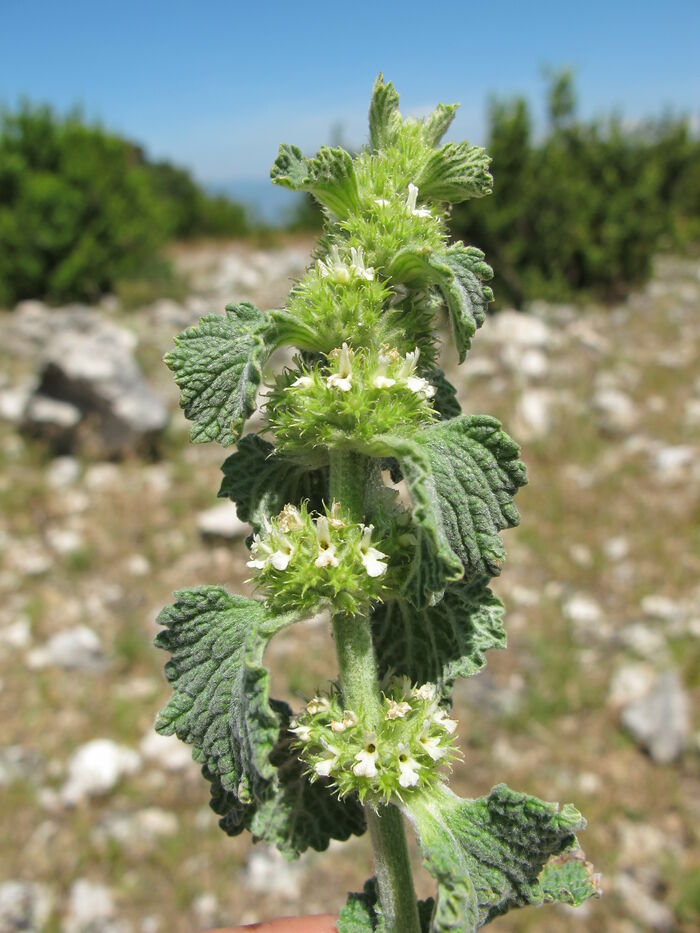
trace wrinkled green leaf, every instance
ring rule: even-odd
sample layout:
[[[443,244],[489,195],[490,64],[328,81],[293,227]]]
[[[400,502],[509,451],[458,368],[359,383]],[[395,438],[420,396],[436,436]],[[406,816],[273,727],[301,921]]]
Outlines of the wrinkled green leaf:
[[[483,148],[463,142],[457,144],[449,143],[432,152],[417,176],[415,183],[418,187],[422,198],[456,203],[472,198],[484,197],[492,192],[493,179],[488,170],[490,158]]]
[[[319,510],[328,499],[328,468],[310,469],[283,454],[276,453],[273,445],[257,435],[248,435],[239,442],[237,451],[223,463],[222,470],[224,475],[218,495],[223,498],[229,498],[235,502],[238,516],[243,521],[250,522],[257,533],[264,518],[278,514],[287,503],[298,504],[303,500],[308,500],[310,510]]]
[[[298,147],[285,144],[280,147],[278,156],[271,170],[271,178],[273,182],[296,191],[307,191],[340,219],[359,209],[359,193],[351,155],[341,148],[322,147],[314,158],[305,159]]]
[[[574,833],[585,828],[585,821],[572,805],[559,806],[512,790],[502,784],[493,788],[488,796],[472,800],[459,799],[444,784],[410,796],[402,808],[415,827],[427,869],[438,880],[438,895],[431,933],[464,933],[478,929],[494,918],[513,908],[542,904],[555,898],[572,904],[567,887],[552,882],[551,860],[571,850],[576,844]],[[584,897],[595,896],[598,888],[591,882]],[[585,893],[577,889],[577,896]]]
[[[407,248],[397,253],[387,270],[388,276],[396,281],[415,287],[434,285],[440,290],[447,305],[455,333],[455,339],[460,362],[464,361],[475,332],[484,322],[488,305],[493,299],[493,291],[484,283],[492,278],[493,271],[484,260],[484,253],[474,247],[464,247],[462,243],[457,243],[451,247],[440,252],[434,252],[429,248]]]
[[[416,684],[431,682],[439,685],[443,693],[448,693],[456,678],[473,676],[487,663],[483,652],[493,648],[505,648],[506,637],[503,625],[504,606],[482,580],[452,583],[446,590],[443,598],[437,605],[418,610],[403,600],[388,601],[378,606],[372,616],[373,636],[380,676],[391,670],[400,675],[406,675]]]
[[[457,389],[451,384],[442,370],[437,368],[426,373],[425,377],[436,389],[436,393],[433,399],[433,405],[442,420],[458,417],[461,413],[461,407],[457,399]]]
[[[263,365],[277,345],[272,321],[251,304],[244,302],[226,307],[225,315],[206,315],[197,325],[187,329],[176,338],[176,347],[165,356],[165,361],[173,373],[181,392],[180,403],[187,417],[194,422],[191,429],[191,439],[195,444],[215,440],[227,447],[239,439],[245,421],[255,410],[255,397],[261,378]]]
[[[374,83],[370,105],[369,116],[370,145],[372,150],[376,151],[386,147],[394,141],[396,133],[402,122],[399,110],[399,95],[391,81],[386,85],[381,72]]]
[[[282,738],[270,756],[270,761],[277,768],[276,781],[268,786],[262,797],[246,804],[225,790],[218,777],[204,769],[205,776],[211,783],[211,807],[221,818],[218,825],[229,835],[234,836],[246,829],[252,833],[255,841],[262,840],[277,847],[288,857],[296,857],[310,847],[318,851],[325,850],[332,839],[343,841],[353,835],[361,835],[366,827],[362,806],[355,798],[347,798],[341,801],[330,789],[326,781],[321,780],[311,783],[305,775],[305,766],[290,747],[290,734],[285,731],[291,712],[286,705],[272,701],[284,722]]]
[[[601,879],[600,875],[595,873],[592,864],[586,860],[584,851],[576,844],[559,855],[553,856],[544,868],[539,880],[546,903],[555,902],[565,903],[577,907],[593,896],[600,896],[602,892]]]
[[[427,144],[431,146],[437,146],[440,141],[449,128],[459,107],[459,104],[453,104],[449,105],[439,104],[436,108],[423,122],[423,136]]]
[[[526,481],[525,467],[519,459],[519,446],[502,430],[499,421],[489,416],[461,416],[434,425],[407,438],[386,435],[374,438],[366,448],[369,454],[397,459],[413,503],[413,526],[419,537],[415,561],[406,575],[403,595],[415,605],[424,606],[449,583],[466,575],[466,579],[498,575],[505,551],[498,532],[519,523],[519,513],[513,501],[514,494]]]
[[[176,592],[176,602],[162,611],[156,621],[165,628],[156,636],[155,644],[172,654],[165,667],[166,677],[173,688],[173,696],[156,718],[156,731],[164,735],[175,734],[183,741],[193,746],[193,757],[219,778],[223,787],[244,802],[261,796],[276,777],[276,770],[269,757],[278,740],[281,720],[269,703],[269,673],[262,663],[263,653],[271,637],[294,620],[289,616],[274,616],[261,602],[229,594],[220,586],[210,586]]]
[[[378,889],[376,879],[372,878],[366,882],[362,893],[351,893],[345,906],[341,909],[337,928],[339,933],[381,933],[386,929],[379,905]],[[430,921],[434,905],[433,899],[429,898],[418,902],[419,921],[421,933],[430,933]]]

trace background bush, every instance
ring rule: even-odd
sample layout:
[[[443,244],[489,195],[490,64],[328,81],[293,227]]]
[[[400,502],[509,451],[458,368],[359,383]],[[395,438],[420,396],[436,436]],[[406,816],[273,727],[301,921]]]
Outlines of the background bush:
[[[124,282],[162,274],[164,264],[159,251],[169,239],[197,236],[241,235],[247,231],[244,209],[223,198],[211,198],[198,187],[187,172],[165,163],[150,163],[140,147],[98,127],[86,125],[77,113],[61,119],[50,108],[25,105],[15,113],[5,112],[0,119],[0,306],[9,306],[24,298],[45,298],[51,301],[93,300]]]
[[[496,271],[495,290],[498,302],[520,304],[527,299],[616,298],[649,275],[652,255],[662,248],[686,249],[700,240],[700,141],[692,136],[687,121],[668,118],[647,121],[632,128],[615,116],[586,123],[575,120],[575,92],[570,73],[563,72],[549,78],[547,136],[536,139],[530,108],[525,98],[491,102],[487,148],[493,160],[494,195],[455,207],[452,219],[453,233],[482,248]]]

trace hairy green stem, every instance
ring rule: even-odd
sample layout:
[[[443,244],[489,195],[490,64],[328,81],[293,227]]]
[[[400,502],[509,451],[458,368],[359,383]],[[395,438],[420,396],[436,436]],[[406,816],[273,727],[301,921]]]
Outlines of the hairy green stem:
[[[403,820],[399,811],[392,805],[380,807],[378,813],[367,804],[365,812],[373,848],[379,896],[387,933],[421,933]],[[333,625],[342,691],[346,704],[369,722],[378,720],[382,710],[379,684],[369,618],[338,615],[333,620]],[[356,522],[364,520],[364,506],[370,462],[363,456],[347,452],[331,452],[330,487],[331,499],[337,499]]]

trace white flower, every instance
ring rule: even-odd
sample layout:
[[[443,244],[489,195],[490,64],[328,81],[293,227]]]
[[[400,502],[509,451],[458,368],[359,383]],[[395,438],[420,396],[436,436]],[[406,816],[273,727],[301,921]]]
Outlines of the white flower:
[[[254,569],[264,569],[267,565],[271,553],[271,549],[268,543],[261,539],[260,535],[255,535],[253,541],[251,548],[252,559],[247,562],[247,566]]]
[[[364,262],[362,247],[356,248],[351,246],[351,255],[352,259],[350,269],[355,275],[368,281],[374,280],[374,268],[370,267],[366,268]]]
[[[360,544],[360,555],[362,563],[368,575],[373,578],[379,577],[385,573],[388,565],[384,562],[387,555],[370,545],[374,525],[363,526],[363,532]]]
[[[449,734],[454,734],[458,725],[457,721],[449,718],[445,710],[440,708],[432,715],[432,723],[442,728]]]
[[[289,386],[286,388],[310,388],[313,384],[313,378],[310,376],[300,376]]]
[[[340,504],[337,500],[333,500],[328,520],[330,527],[337,528],[342,528],[346,525],[340,517]]]
[[[306,708],[309,714],[313,715],[330,710],[330,701],[325,697],[314,697],[307,703]]]
[[[316,521],[316,529],[319,548],[319,554],[315,562],[316,568],[323,568],[327,566],[338,567],[338,562],[334,546],[331,542],[328,519],[324,516],[320,516]]]
[[[340,750],[331,744],[324,741],[324,746],[326,750],[330,755],[314,764],[314,770],[319,776],[328,777],[339,761]]]
[[[357,763],[353,766],[353,773],[357,776],[372,778],[376,776],[377,772],[376,764],[378,755],[376,744],[376,736],[370,733],[365,736],[365,741],[364,748],[354,756]]]
[[[390,205],[390,201],[388,199],[382,198],[377,198],[379,199],[375,199],[375,204],[382,208],[387,207]]]
[[[286,570],[294,554],[294,549],[292,544],[284,534],[280,533],[277,539],[278,546],[276,550],[270,554],[269,561],[276,570],[281,571]]]
[[[329,388],[336,388],[342,391],[349,391],[351,387],[352,373],[352,366],[350,352],[347,343],[343,343],[339,356],[339,363],[338,372],[330,375],[327,379],[326,383]]]
[[[431,217],[431,212],[426,208],[417,208],[417,199],[419,188],[413,184],[411,182],[408,187],[408,192],[407,205],[408,211],[411,215],[419,217]]]
[[[396,379],[387,376],[387,370],[389,363],[392,362],[391,357],[383,354],[379,356],[378,363],[371,380],[373,386],[377,388],[387,388],[396,384]]]
[[[437,696],[437,689],[435,685],[431,683],[427,683],[412,689],[412,696],[419,700],[431,701],[435,700]]]
[[[350,728],[354,727],[359,722],[357,715],[351,710],[344,710],[342,719],[339,721],[332,721],[330,724],[332,731],[338,733],[343,732]]]
[[[350,281],[351,275],[351,269],[341,261],[337,245],[332,245],[330,255],[325,261],[321,260],[317,260],[317,267],[322,277],[331,279],[340,284],[346,284]]]
[[[398,761],[400,774],[399,781],[400,786],[407,788],[412,787],[417,785],[419,781],[418,771],[422,766],[408,754],[408,747],[402,744],[399,747]]]
[[[311,736],[311,727],[306,724],[295,724],[289,730],[296,735],[302,742],[308,742]]]
[[[388,708],[384,718],[387,720],[393,720],[406,717],[404,716],[410,712],[412,708],[410,704],[404,701],[398,702],[388,697],[387,696],[386,701]]]
[[[431,736],[424,732],[419,739],[420,744],[424,750],[430,757],[433,761],[437,761],[446,755],[448,750],[440,746],[440,738],[436,736]]]

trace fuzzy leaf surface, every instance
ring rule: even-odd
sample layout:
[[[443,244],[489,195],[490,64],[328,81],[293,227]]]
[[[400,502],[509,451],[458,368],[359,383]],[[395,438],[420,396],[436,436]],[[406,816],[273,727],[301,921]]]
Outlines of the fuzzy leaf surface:
[[[366,827],[362,806],[355,798],[339,799],[322,779],[311,783],[305,774],[305,767],[290,746],[290,735],[283,727],[282,738],[269,757],[272,763],[277,769],[276,781],[270,784],[261,797],[249,803],[242,803],[236,795],[225,790],[219,778],[205,769],[204,774],[211,783],[211,807],[221,817],[219,824],[228,835],[235,836],[247,828],[255,839],[277,846],[287,857],[296,857],[310,847],[318,851],[325,850],[332,839],[344,841],[352,835],[361,835]],[[273,702],[286,726],[291,712],[287,705]]]
[[[314,158],[307,159],[303,157],[299,147],[283,144],[270,173],[273,182],[292,190],[309,192],[322,204],[340,219],[359,209],[359,193],[351,155],[341,148],[322,147]]]
[[[453,121],[459,105],[455,104],[448,105],[442,104],[438,104],[437,108],[423,121],[423,136],[427,144],[431,146],[437,146]]]
[[[385,926],[380,907],[376,879],[371,877],[365,884],[362,893],[351,893],[345,906],[341,909],[337,928],[339,933],[383,933]],[[418,910],[421,933],[430,933],[430,920],[434,905],[433,898],[418,902]]]
[[[410,797],[402,808],[415,827],[427,870],[438,880],[438,895],[430,933],[452,933],[477,930],[509,909],[541,904],[554,899],[572,902],[564,888],[551,883],[552,861],[577,845],[574,833],[585,828],[585,820],[572,805],[559,806],[528,795],[515,792],[503,784],[495,786],[487,797],[469,800],[459,799],[444,784]],[[593,896],[597,891],[590,885],[585,897]]]
[[[269,673],[262,663],[263,652],[272,636],[294,620],[290,616],[274,616],[261,602],[230,594],[219,585],[185,590],[175,593],[176,602],[162,611],[156,621],[165,628],[156,636],[155,645],[169,652],[171,656],[165,667],[165,674],[174,691],[171,699],[156,717],[156,731],[164,735],[175,734],[183,741],[193,746],[193,757],[219,779],[223,787],[243,802],[262,796],[277,774],[269,757],[278,740],[281,720],[269,702]]]
[[[436,605],[418,611],[405,600],[392,600],[379,605],[372,616],[373,636],[380,676],[393,669],[398,675],[406,675],[415,683],[436,682],[443,693],[448,693],[457,678],[473,676],[485,666],[484,651],[506,647],[506,636],[503,624],[504,606],[480,578],[473,581],[453,583],[446,589],[443,599]]]
[[[380,72],[373,86],[369,112],[369,129],[371,149],[375,151],[386,147],[391,144],[401,123],[401,115],[399,111],[399,95],[391,81],[386,85]]]
[[[472,198],[484,197],[492,192],[493,179],[489,171],[490,158],[483,148],[463,142],[457,144],[449,143],[434,151],[423,166],[415,181],[423,198],[456,203]]]
[[[418,534],[416,559],[406,575],[403,594],[413,605],[421,607],[430,602],[433,594],[442,593],[447,584],[458,579],[498,575],[505,551],[498,532],[519,523],[519,514],[512,497],[526,481],[525,467],[519,459],[519,448],[493,416],[475,415],[450,419],[418,432],[411,438],[380,436],[367,445],[367,452],[376,456],[394,457],[398,462],[413,503],[413,525]]]
[[[428,248],[407,248],[398,252],[386,272],[390,278],[414,287],[435,286],[440,290],[447,305],[454,331],[459,360],[463,363],[476,331],[484,322],[488,305],[493,299],[493,293],[490,287],[484,284],[493,277],[493,270],[484,260],[483,252],[474,247],[465,247],[461,242],[436,253]]]
[[[225,460],[222,466],[223,478],[218,496],[235,502],[239,519],[250,522],[257,533],[265,518],[278,514],[287,503],[297,504],[306,499],[311,510],[320,510],[324,501],[328,501],[328,468],[311,469],[288,457],[276,453],[273,445],[257,435],[247,435],[239,442],[237,451]]]
[[[226,307],[225,315],[209,315],[202,317],[197,325],[187,329],[176,338],[176,347],[165,356],[165,361],[173,373],[180,390],[180,404],[186,415],[193,423],[190,434],[194,444],[216,440],[224,446],[229,446],[238,440],[246,420],[255,410],[255,398],[262,374],[262,367],[277,344],[271,320],[249,302]]]

